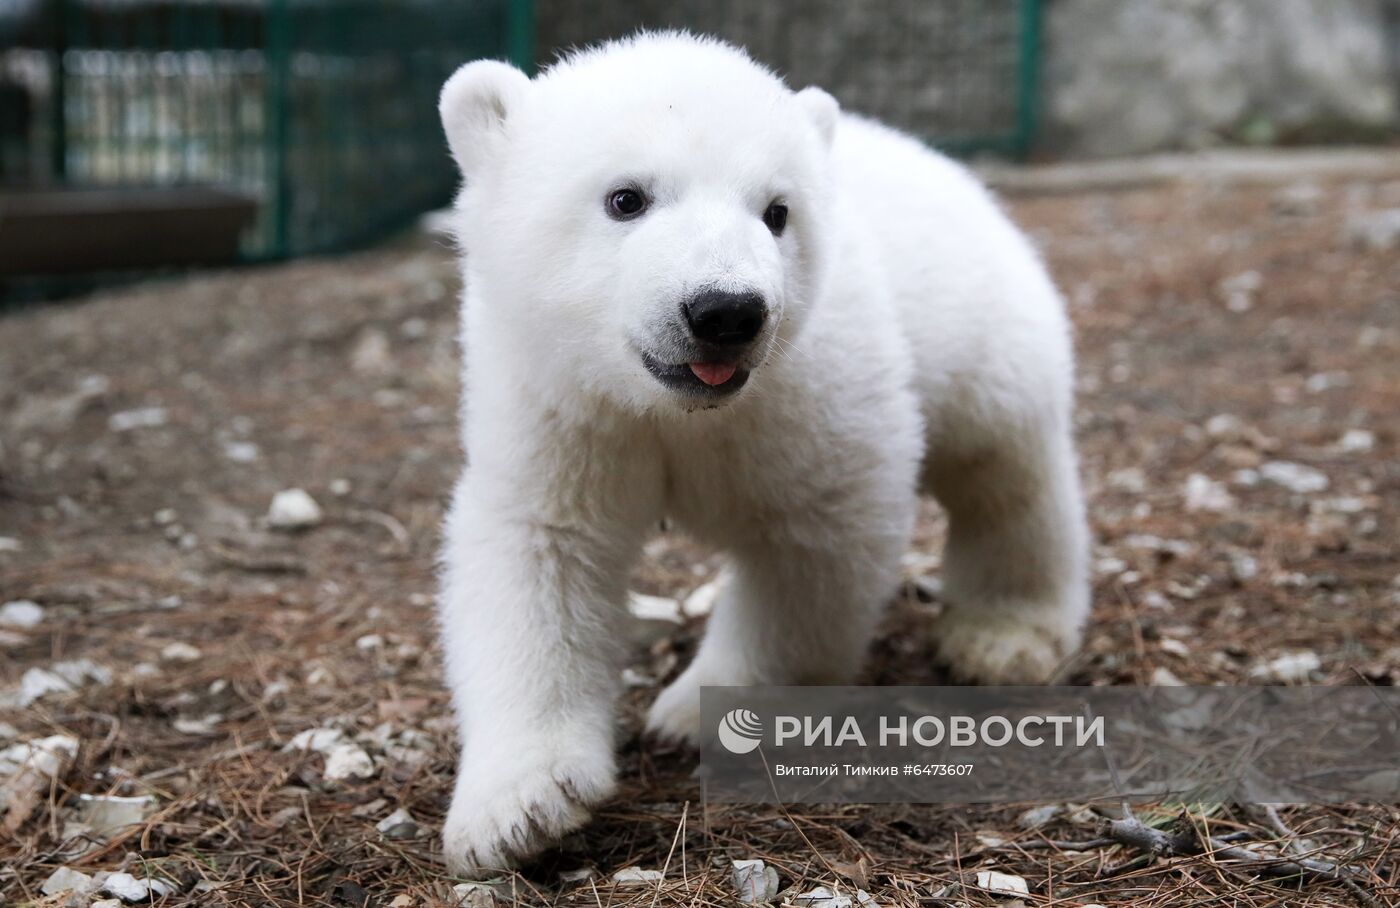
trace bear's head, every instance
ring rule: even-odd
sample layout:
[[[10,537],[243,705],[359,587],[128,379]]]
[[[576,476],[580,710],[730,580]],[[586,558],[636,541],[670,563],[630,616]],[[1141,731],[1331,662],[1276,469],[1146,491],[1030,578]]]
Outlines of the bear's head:
[[[445,85],[439,106],[450,148],[465,178],[456,220],[469,289],[468,332],[478,322],[502,328],[539,359],[533,367],[636,408],[701,409],[734,398],[768,359],[783,356],[818,293],[826,264],[831,146],[839,113],[835,100],[816,88],[795,92],[732,45],[676,33],[640,35],[567,57],[532,80],[506,64],[488,61],[465,64]]]

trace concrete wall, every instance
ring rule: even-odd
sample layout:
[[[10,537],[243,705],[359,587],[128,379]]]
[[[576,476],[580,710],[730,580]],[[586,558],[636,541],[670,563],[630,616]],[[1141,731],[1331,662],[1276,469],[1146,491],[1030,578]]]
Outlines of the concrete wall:
[[[1397,100],[1400,4],[1391,0],[1049,0],[1046,7],[1042,147],[1071,156],[1117,155],[1172,148],[1191,148],[1235,142],[1255,143],[1375,139],[1395,130],[1400,117]]]
[[[1098,157],[1225,144],[1372,140],[1396,135],[1400,109],[1400,0],[1044,0],[1040,153],[1066,157]],[[638,26],[682,25],[735,40],[787,76],[793,85],[820,84],[836,94],[844,105],[920,133],[939,135],[1006,131],[1011,125],[1016,53],[1015,21],[995,12],[1013,8],[1010,0],[536,0],[540,53],[626,33]]]

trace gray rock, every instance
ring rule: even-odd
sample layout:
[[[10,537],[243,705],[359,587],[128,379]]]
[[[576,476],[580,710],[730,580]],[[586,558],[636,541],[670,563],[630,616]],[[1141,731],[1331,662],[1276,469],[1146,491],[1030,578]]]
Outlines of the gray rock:
[[[740,901],[747,903],[766,903],[772,901],[777,894],[779,881],[776,869],[767,865],[758,859],[732,861],[732,876],[735,887],[738,892]]]
[[[386,839],[397,840],[413,839],[419,835],[420,828],[409,812],[403,808],[399,808],[376,824],[376,828]]]
[[[43,609],[36,603],[29,600],[15,600],[6,603],[0,607],[0,626],[23,628],[32,628],[43,620]]]
[[[315,526],[321,522],[323,516],[320,506],[304,489],[292,488],[275,493],[267,514],[267,521],[270,526],[280,529],[303,529]]]
[[[1314,468],[1287,461],[1270,461],[1260,467],[1259,474],[1262,479],[1284,487],[1295,493],[1307,494],[1326,490],[1331,483],[1327,475]]]
[[[1372,251],[1388,251],[1400,244],[1400,208],[1396,208],[1356,215],[1347,221],[1345,230],[1347,239],[1353,246]]]
[[[40,886],[40,890],[44,895],[55,896],[64,893],[72,893],[80,895],[85,895],[95,890],[97,884],[93,877],[84,873],[65,867],[60,867],[51,874]]]

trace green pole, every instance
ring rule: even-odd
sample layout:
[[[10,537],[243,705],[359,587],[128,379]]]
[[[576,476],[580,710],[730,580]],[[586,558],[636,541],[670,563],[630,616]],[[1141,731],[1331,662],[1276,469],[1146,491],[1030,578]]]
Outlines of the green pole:
[[[288,165],[291,22],[288,0],[272,0],[268,13],[266,43],[266,64],[267,68],[265,141],[266,177],[271,208],[269,225],[270,239],[266,253],[273,257],[284,257],[289,254],[289,231],[292,188],[290,184]]]
[[[1039,0],[1020,0],[1020,43],[1016,73],[1017,95],[1014,151],[1021,158],[1028,156],[1032,148],[1038,126],[1039,86],[1040,24],[1041,5]]]
[[[50,116],[51,143],[50,148],[50,167],[54,181],[63,182],[67,174],[66,77],[64,58],[69,45],[69,0],[57,0],[54,5],[54,22],[55,36],[53,57],[51,63],[51,78],[52,86]]]
[[[509,61],[528,75],[534,75],[534,7],[533,0],[507,0],[506,43],[506,51]]]

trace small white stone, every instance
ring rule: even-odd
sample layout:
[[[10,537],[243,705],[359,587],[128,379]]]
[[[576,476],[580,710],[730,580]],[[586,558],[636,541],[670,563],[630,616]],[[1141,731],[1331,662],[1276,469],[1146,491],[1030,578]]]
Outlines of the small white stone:
[[[90,875],[65,867],[60,867],[52,873],[40,886],[40,891],[45,895],[53,896],[63,893],[73,893],[79,895],[85,895],[93,891],[97,885],[96,881]]]
[[[182,641],[174,641],[164,646],[160,652],[160,659],[165,662],[180,663],[190,663],[198,661],[203,658],[203,652],[196,647]]]
[[[777,893],[779,881],[776,869],[766,865],[764,861],[757,859],[732,861],[732,877],[741,902],[763,904],[771,901]]]
[[[280,697],[286,697],[288,691],[291,691],[291,684],[288,684],[286,680],[280,680],[272,681],[263,689],[262,702],[271,702]]]
[[[151,878],[146,881],[153,898],[155,897],[171,895],[179,891],[177,887],[174,883],[163,879],[155,878]]]
[[[52,663],[50,667],[54,673],[65,679],[75,688],[90,683],[101,685],[109,685],[113,679],[113,674],[111,670],[94,662],[87,658],[80,658]]]
[[[1300,682],[1308,680],[1310,673],[1321,668],[1321,660],[1314,651],[1298,651],[1280,655],[1255,667],[1250,673],[1251,678],[1274,680],[1282,682]]]
[[[808,892],[795,896],[791,899],[792,903],[803,908],[852,908],[853,902],[849,896],[835,893],[830,889],[824,886],[818,886]]]
[[[479,883],[463,883],[453,886],[453,891],[456,902],[456,908],[492,908],[496,903],[495,892],[490,886]]]
[[[1018,896],[1029,895],[1028,886],[1024,878],[991,870],[977,871],[976,880],[976,887],[985,891],[1000,894]]]
[[[77,811],[78,819],[94,833],[104,836],[115,831],[142,823],[156,805],[155,797],[147,796],[125,797],[121,796],[80,794]]]
[[[11,537],[0,536],[0,553],[18,552],[22,549],[22,545],[18,539]]]
[[[168,421],[168,411],[162,407],[146,407],[117,412],[110,415],[108,422],[109,429],[114,432],[125,432],[145,428],[154,428],[166,425]]]
[[[260,449],[258,445],[252,442],[242,441],[228,441],[223,446],[223,454],[227,460],[237,463],[251,463],[257,461],[260,456]]]
[[[0,625],[4,626],[22,628],[32,628],[41,622],[44,616],[43,609],[36,603],[30,600],[13,600],[0,607]]]
[[[159,667],[152,663],[148,662],[140,662],[133,665],[127,674],[134,679],[149,679],[157,677],[161,675],[161,671]]]
[[[28,706],[45,696],[57,693],[71,693],[76,689],[74,685],[55,672],[39,667],[33,667],[25,671],[21,678],[18,699],[20,707]]]
[[[399,808],[376,824],[376,830],[389,839],[410,839],[416,837],[420,831],[418,825],[407,809]]]
[[[1345,432],[1335,444],[1337,450],[1350,453],[1368,452],[1373,449],[1375,442],[1375,437],[1372,432],[1362,429],[1350,429]]]
[[[109,899],[102,899],[92,903],[88,908],[122,908],[124,903],[119,898],[111,898]]]
[[[1310,508],[1313,512],[1323,514],[1347,514],[1351,515],[1363,513],[1371,509],[1374,504],[1373,500],[1356,496],[1338,496],[1324,499],[1316,500],[1310,503]]]
[[[1243,421],[1231,414],[1217,414],[1208,419],[1205,425],[1205,430],[1208,436],[1214,439],[1224,441],[1237,441],[1247,433],[1247,428]]]
[[[1251,468],[1245,468],[1234,471],[1230,480],[1236,485],[1243,488],[1255,488],[1260,484],[1261,478],[1259,472]]]
[[[1351,383],[1350,377],[1347,373],[1338,371],[1315,373],[1305,381],[1305,389],[1310,393],[1320,393],[1337,388],[1349,387]]]
[[[1171,603],[1169,599],[1159,591],[1153,590],[1149,590],[1143,594],[1143,605],[1149,608],[1165,610],[1171,608]]]
[[[363,331],[351,353],[351,367],[357,373],[369,375],[382,374],[394,368],[390,342],[384,332],[376,328],[368,328]]]
[[[59,775],[77,754],[79,743],[75,737],[64,735],[56,735],[12,745],[0,751],[0,775],[17,777],[22,773],[38,779],[47,787],[48,781]]]
[[[101,892],[115,896],[126,902],[139,902],[174,894],[177,890],[176,886],[165,880],[157,878],[138,878],[128,873],[112,873],[101,880]]]
[[[1259,475],[1265,480],[1280,485],[1295,493],[1306,494],[1323,491],[1328,488],[1330,481],[1326,474],[1314,468],[1288,461],[1270,461],[1260,466]]]
[[[1164,667],[1157,667],[1153,672],[1150,681],[1151,686],[1172,687],[1178,687],[1185,686],[1185,682],[1178,677],[1168,669]]]
[[[352,484],[348,479],[342,478],[336,478],[330,482],[328,488],[332,495],[339,497],[344,497],[350,494],[352,490]]]
[[[1132,493],[1141,493],[1147,490],[1147,481],[1144,471],[1135,467],[1113,470],[1106,478],[1107,485],[1115,490]]]
[[[127,902],[135,902],[147,900],[151,891],[147,880],[139,880],[130,873],[120,872],[108,875],[102,884],[101,891]]]
[[[1122,573],[1128,569],[1128,564],[1120,558],[1109,556],[1097,559],[1094,566],[1096,574],[1100,576],[1116,576]]]
[[[612,882],[626,885],[649,884],[659,883],[664,878],[662,872],[658,870],[630,867],[619,870],[612,875]]]
[[[299,488],[293,488],[278,492],[273,498],[267,514],[267,521],[270,526],[282,529],[298,529],[311,527],[320,523],[323,515],[320,506],[307,492]]]
[[[362,651],[370,651],[382,648],[385,642],[383,636],[379,634],[368,634],[360,637],[356,640],[356,648]]]
[[[1370,211],[1354,215],[1346,222],[1345,231],[1348,239],[1353,245],[1372,251],[1387,251],[1400,243],[1400,208],[1394,208],[1377,211]]]
[[[178,514],[173,508],[164,508],[155,512],[152,516],[152,521],[159,526],[167,526],[175,523],[178,518]]]
[[[1163,637],[1159,643],[1159,648],[1164,652],[1174,655],[1185,657],[1190,655],[1190,651],[1186,644],[1180,640],[1169,637]]]
[[[1183,490],[1183,496],[1186,510],[1190,512],[1202,511],[1220,513],[1232,510],[1236,504],[1235,500],[1223,484],[1216,481],[1201,473],[1194,473],[1189,475]]]
[[[294,751],[311,751],[323,754],[328,754],[336,747],[345,742],[344,733],[338,729],[332,728],[313,728],[298,733],[281,749],[285,752]]]
[[[563,882],[569,883],[582,882],[592,879],[596,876],[596,870],[591,867],[585,867],[572,870],[559,872],[559,879]]]
[[[178,718],[172,721],[172,727],[177,731],[183,734],[199,736],[214,734],[217,730],[217,726],[224,718],[222,714],[212,713],[199,718]]]
[[[351,744],[341,744],[332,749],[326,757],[326,763],[324,773],[325,778],[332,781],[339,781],[351,778],[369,779],[375,775],[375,769],[372,759],[363,749]]]
[[[1063,807],[1059,805],[1045,805],[1029,809],[1020,814],[1017,819],[1017,825],[1026,830],[1035,829],[1048,823],[1063,812]]]
[[[1258,574],[1258,562],[1252,555],[1241,553],[1237,553],[1230,556],[1229,568],[1231,579],[1238,583],[1245,583],[1255,578]]]

